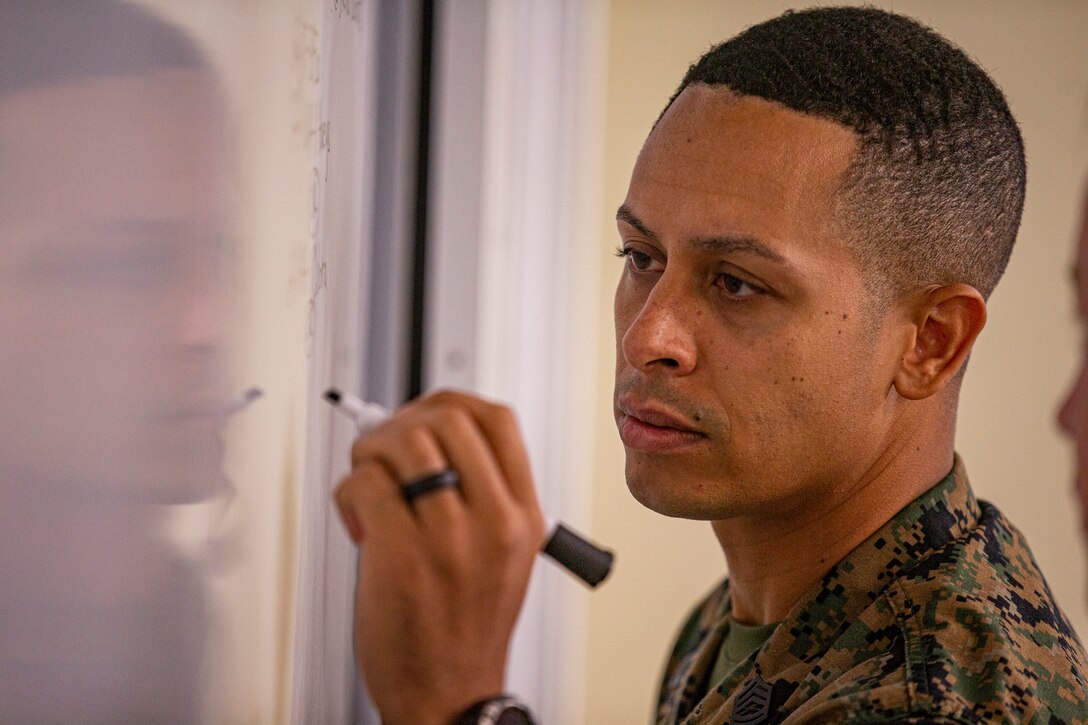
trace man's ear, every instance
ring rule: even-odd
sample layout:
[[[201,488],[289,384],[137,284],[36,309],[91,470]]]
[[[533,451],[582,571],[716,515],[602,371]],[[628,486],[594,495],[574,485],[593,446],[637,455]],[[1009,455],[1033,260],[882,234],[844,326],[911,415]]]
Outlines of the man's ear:
[[[924,399],[943,389],[965,364],[975,341],[985,324],[987,317],[986,301],[975,288],[965,283],[921,289],[907,300],[911,325],[911,345],[904,352],[893,382],[894,387],[901,397],[912,400]]]

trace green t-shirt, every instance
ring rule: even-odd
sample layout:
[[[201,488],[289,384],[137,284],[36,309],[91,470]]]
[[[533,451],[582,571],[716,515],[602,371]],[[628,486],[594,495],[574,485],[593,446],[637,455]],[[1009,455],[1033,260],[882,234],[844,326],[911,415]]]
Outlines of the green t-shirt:
[[[716,658],[709,683],[709,687],[713,688],[720,682],[738,665],[744,661],[768,639],[776,627],[777,623],[762,625],[747,625],[739,623],[730,617],[728,621],[722,643]]]

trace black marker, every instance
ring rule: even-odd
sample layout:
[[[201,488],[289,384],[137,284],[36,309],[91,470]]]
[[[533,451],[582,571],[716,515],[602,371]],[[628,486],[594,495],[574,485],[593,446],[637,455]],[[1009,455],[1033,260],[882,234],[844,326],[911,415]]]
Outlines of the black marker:
[[[610,571],[614,557],[612,552],[599,547],[557,521],[549,519],[545,521],[550,535],[541,551],[590,586],[595,587],[605,579]],[[378,404],[365,402],[336,388],[329,388],[324,395],[326,400],[354,421],[360,433],[366,433],[391,415],[390,411]]]

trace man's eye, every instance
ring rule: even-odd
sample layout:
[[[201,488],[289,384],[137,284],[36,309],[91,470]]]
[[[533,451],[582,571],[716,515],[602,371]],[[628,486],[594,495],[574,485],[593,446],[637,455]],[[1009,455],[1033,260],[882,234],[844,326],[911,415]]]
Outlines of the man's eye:
[[[625,257],[630,268],[636,271],[650,271],[654,263],[654,259],[650,256],[631,247],[617,249],[616,256]]]
[[[738,298],[747,298],[762,294],[764,290],[749,283],[735,276],[728,274],[721,274],[719,278],[721,286],[730,296]]]

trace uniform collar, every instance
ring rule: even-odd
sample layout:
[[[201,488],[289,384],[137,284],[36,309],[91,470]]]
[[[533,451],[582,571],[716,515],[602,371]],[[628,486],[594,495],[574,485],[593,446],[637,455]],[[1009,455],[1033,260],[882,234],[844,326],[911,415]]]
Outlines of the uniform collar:
[[[982,512],[970,486],[962,460],[956,454],[951,472],[904,508],[833,567],[811,591],[799,601],[755,656],[751,666],[738,666],[728,678],[696,704],[695,692],[706,693],[708,679],[731,610],[728,583],[714,593],[702,622],[708,631],[699,646],[680,662],[673,679],[682,678],[685,686],[671,688],[673,696],[668,708],[682,718],[695,704],[692,714],[700,722],[711,713],[725,713],[706,722],[728,722],[734,694],[754,670],[764,681],[800,682],[811,666],[884,591],[901,573],[923,567],[928,556],[975,528]]]

